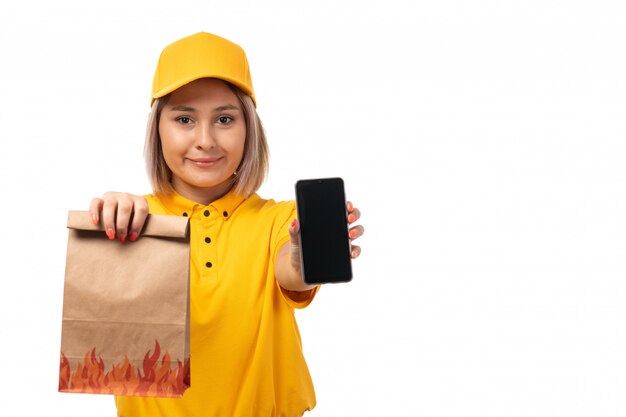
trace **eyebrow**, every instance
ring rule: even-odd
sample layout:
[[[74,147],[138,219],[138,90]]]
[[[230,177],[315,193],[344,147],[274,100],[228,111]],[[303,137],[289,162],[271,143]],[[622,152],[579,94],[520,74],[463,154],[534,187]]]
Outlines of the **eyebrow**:
[[[213,109],[213,111],[219,112],[227,110],[239,110],[241,109],[237,106],[231,104],[227,104],[225,105],[219,106]],[[184,105],[179,105],[170,109],[170,111],[191,112],[197,111],[196,110],[196,109],[192,107]]]

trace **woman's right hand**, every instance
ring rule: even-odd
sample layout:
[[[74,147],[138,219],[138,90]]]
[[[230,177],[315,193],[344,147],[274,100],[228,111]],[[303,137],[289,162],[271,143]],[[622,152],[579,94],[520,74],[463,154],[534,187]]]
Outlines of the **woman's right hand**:
[[[94,224],[99,224],[100,218],[108,237],[111,241],[117,237],[120,242],[125,242],[128,236],[128,241],[133,241],[138,238],[149,212],[148,202],[144,197],[120,192],[107,192],[100,198],[94,198],[91,203],[90,208],[91,217]]]

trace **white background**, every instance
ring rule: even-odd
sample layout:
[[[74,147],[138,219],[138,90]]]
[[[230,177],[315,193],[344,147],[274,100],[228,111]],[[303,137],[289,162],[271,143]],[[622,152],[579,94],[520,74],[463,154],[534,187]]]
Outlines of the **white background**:
[[[262,196],[291,200],[297,178],[343,176],[349,197],[361,208],[367,232],[353,282],[324,288],[309,309],[298,312],[305,351],[317,389],[318,405],[310,416],[547,416],[626,416],[626,5],[620,0],[337,1],[183,1],[109,2],[22,0],[0,5],[0,212],[1,415],[114,416],[115,410],[111,396],[57,394],[67,210],[88,208],[89,200],[107,190],[149,193],[142,156],[151,81],[158,54],[167,43],[202,30],[215,33],[241,44],[248,53],[261,117],[266,125],[272,153],[270,178],[261,190]]]

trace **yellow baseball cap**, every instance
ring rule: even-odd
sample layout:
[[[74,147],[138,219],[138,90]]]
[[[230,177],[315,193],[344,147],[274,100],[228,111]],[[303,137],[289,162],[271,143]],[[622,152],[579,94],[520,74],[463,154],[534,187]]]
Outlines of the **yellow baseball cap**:
[[[234,84],[251,97],[256,106],[256,102],[247,58],[243,49],[235,43],[215,35],[204,32],[200,32],[181,39],[165,47],[160,55],[153,81],[151,106],[155,98],[160,98],[193,81],[202,78],[218,78]]]

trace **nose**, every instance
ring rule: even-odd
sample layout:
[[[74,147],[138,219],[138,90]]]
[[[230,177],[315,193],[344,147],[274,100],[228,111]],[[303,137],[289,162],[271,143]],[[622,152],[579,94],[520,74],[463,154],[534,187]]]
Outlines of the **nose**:
[[[210,149],[216,146],[217,144],[213,129],[212,128],[211,123],[207,122],[205,123],[201,123],[199,127],[196,131],[195,144],[197,149],[201,149],[206,150]]]

